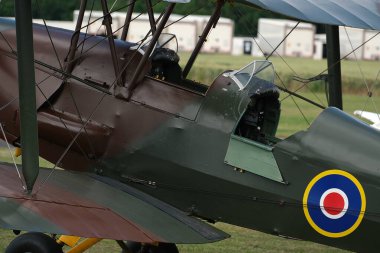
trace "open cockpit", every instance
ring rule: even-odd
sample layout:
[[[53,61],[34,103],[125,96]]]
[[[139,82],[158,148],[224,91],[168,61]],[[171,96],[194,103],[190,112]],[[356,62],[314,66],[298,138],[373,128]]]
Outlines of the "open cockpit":
[[[239,70],[226,73],[225,75],[231,78],[238,86],[241,91],[246,90],[248,93],[250,101],[244,113],[238,123],[234,131],[234,135],[235,135],[267,145],[273,145],[279,140],[275,137],[280,117],[280,111],[279,91],[274,82],[274,68],[271,62],[267,61],[254,61]]]

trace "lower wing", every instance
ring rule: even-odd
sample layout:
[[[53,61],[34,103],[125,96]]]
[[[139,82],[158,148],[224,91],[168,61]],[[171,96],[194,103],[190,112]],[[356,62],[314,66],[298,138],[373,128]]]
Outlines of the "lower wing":
[[[36,194],[29,196],[23,193],[20,181],[13,164],[0,163],[0,227],[7,229],[79,236],[89,238],[102,238],[118,240],[125,240],[150,243],[159,242],[182,243],[205,243],[217,241],[229,237],[229,235],[195,218],[189,216],[185,213],[134,188],[113,180],[88,173],[78,173],[61,170],[54,171],[39,191],[39,188],[45,178],[49,176],[51,169],[40,169],[40,181],[35,184]]]

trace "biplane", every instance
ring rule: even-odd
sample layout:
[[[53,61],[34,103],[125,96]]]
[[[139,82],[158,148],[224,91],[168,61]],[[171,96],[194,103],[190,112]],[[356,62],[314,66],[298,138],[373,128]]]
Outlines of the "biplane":
[[[353,112],[355,113],[354,114],[371,122],[373,127],[380,130],[380,115],[376,113],[365,111],[357,110]]]
[[[123,252],[178,252],[175,243],[209,243],[227,238],[228,234],[211,226],[208,222],[223,222],[289,238],[296,238],[359,252],[378,252],[380,244],[376,237],[380,228],[380,176],[379,167],[380,133],[373,128],[340,110],[342,103],[338,25],[380,30],[380,2],[373,0],[248,0],[236,2],[251,7],[251,11],[268,10],[299,20],[326,25],[328,57],[329,108],[312,102],[324,110],[308,128],[285,139],[276,138],[276,134],[281,112],[280,91],[306,99],[274,83],[275,69],[269,60],[256,60],[237,70],[227,70],[209,84],[198,83],[187,77],[212,27],[217,25],[222,8],[233,8],[234,1],[214,0],[215,8],[185,68],[179,66],[177,52],[167,47],[171,39],[162,39],[161,35],[175,6],[190,1],[166,0],[165,10],[155,19],[151,0],[146,1],[151,26],[150,33],[139,43],[125,41],[131,21],[136,0],[129,0],[121,39],[113,38],[112,16],[106,0],[101,0],[106,37],[90,36],[82,31],[88,24],[82,21],[88,1],[82,0],[75,32],[31,23],[31,1],[15,1],[16,20],[0,19],[0,120],[3,139],[22,151],[22,166],[5,163],[0,164],[0,227],[22,233],[11,242],[6,252],[59,253],[64,245],[72,247],[68,252],[83,252],[102,238],[117,240]],[[38,155],[55,164],[54,168],[39,168]]]

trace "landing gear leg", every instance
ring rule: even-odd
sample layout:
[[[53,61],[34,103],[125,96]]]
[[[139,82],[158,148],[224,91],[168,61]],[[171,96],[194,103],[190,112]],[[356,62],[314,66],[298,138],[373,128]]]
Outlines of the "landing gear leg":
[[[34,232],[30,232],[21,235],[15,238],[8,246],[5,253],[27,253],[25,252],[32,253],[63,253],[61,246],[52,238],[46,234]]]
[[[123,250],[122,253],[179,253],[178,249],[175,244],[171,243],[160,243],[157,245],[144,244],[137,242],[127,242],[126,244],[129,251]]]

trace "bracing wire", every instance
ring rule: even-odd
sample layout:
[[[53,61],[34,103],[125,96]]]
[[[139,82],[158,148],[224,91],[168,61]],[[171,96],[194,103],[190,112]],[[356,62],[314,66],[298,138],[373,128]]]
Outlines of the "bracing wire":
[[[102,102],[107,95],[108,94],[103,94],[100,98],[96,105],[94,107],[86,121],[84,123],[68,145],[62,154],[56,162],[48,175],[42,182],[38,187],[38,188],[35,193],[36,195],[44,187],[53,174],[57,168],[58,166],[67,154],[72,146],[80,135],[89,122],[91,121],[96,112],[99,108]],[[116,82],[121,76],[125,69],[129,66],[133,59],[133,56],[129,61],[123,68],[113,82],[110,87],[111,90],[114,86],[115,86]],[[137,53],[137,50],[134,52]]]
[[[10,48],[11,52],[15,52],[15,51],[12,47],[10,43],[6,38],[2,32],[0,32],[0,34],[1,36],[8,46]]]
[[[294,103],[302,116],[307,124],[310,125],[310,123],[303,112],[302,111],[301,107],[298,104],[295,99],[291,94],[290,96],[291,98]],[[285,90],[289,90],[288,89],[285,84],[285,83],[280,76],[276,70],[275,72],[276,76],[279,80],[281,84],[285,89]],[[264,52],[262,48],[261,48],[259,44],[254,38],[253,34],[247,26],[245,27],[247,30],[251,35],[258,47],[264,55]],[[293,72],[295,72],[293,68],[290,67],[287,63],[284,58],[279,55],[279,56]],[[242,14],[239,9],[235,9],[234,6],[233,7],[235,11],[241,18]],[[278,54],[275,50],[276,55],[278,55]],[[270,46],[272,46],[271,45],[267,42]],[[263,37],[262,34],[261,36]]]
[[[300,23],[300,22],[299,20],[296,24],[286,35],[278,44],[266,58],[266,60],[270,60],[269,59],[285,41],[293,32],[298,26]],[[260,35],[265,39],[261,34]],[[268,41],[267,43],[269,44]]]
[[[46,20],[44,19],[42,19],[44,24],[44,26],[46,30],[51,44],[53,48],[54,53],[59,64],[61,70],[63,70],[63,67],[59,58],[55,45],[53,41],[48,27],[46,23]],[[36,0],[36,3],[38,11],[41,13],[41,12],[38,0]]]
[[[26,187],[24,182],[21,176],[20,170],[19,169],[15,160],[15,158],[12,151],[6,136],[3,126],[4,125],[0,123],[0,128],[6,144],[9,152],[10,157],[11,156],[13,163],[18,175],[20,181],[22,186],[23,190],[26,190]]]
[[[363,82],[367,90],[368,99],[369,99],[374,107],[374,109],[380,120],[379,112],[375,103],[372,95],[372,91],[368,84],[363,72],[362,68],[359,62],[356,52],[354,49],[351,39],[347,31],[346,27],[344,27],[345,32],[348,40],[353,51],[354,57],[361,75]],[[365,107],[367,105],[368,101],[367,99]],[[378,73],[376,79],[376,81],[378,77]],[[364,111],[363,109],[362,111]]]

